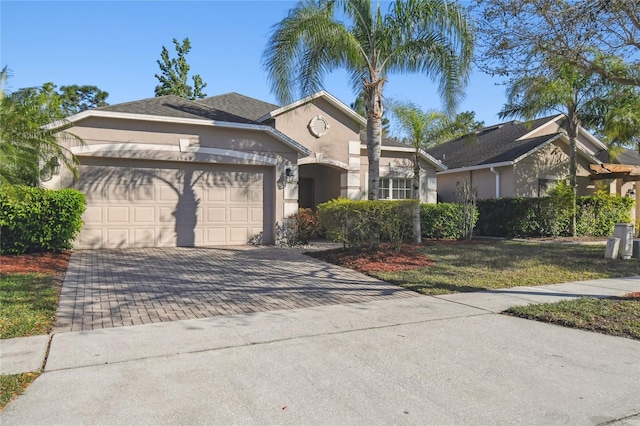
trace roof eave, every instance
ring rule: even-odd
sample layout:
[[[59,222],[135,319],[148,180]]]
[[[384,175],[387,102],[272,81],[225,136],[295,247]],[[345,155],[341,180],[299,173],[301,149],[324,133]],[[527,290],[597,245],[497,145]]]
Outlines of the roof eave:
[[[497,167],[513,166],[515,162],[511,161],[506,161],[504,162],[492,163],[461,167],[460,168],[448,169],[437,173],[440,174],[445,174],[458,173],[477,170],[494,168]]]
[[[258,122],[263,122],[268,119],[274,118],[300,106],[310,102],[320,97],[324,97],[330,103],[348,115],[364,127],[366,124],[366,119],[354,111],[338,99],[324,90],[322,90],[311,95],[292,103],[270,112],[261,117],[256,120]]]
[[[43,127],[48,130],[54,130],[68,125],[89,117],[95,117],[157,122],[196,125],[262,131],[270,134],[274,137],[304,156],[310,155],[311,151],[279,131],[267,125],[259,124],[238,123],[212,120],[161,116],[94,110],[87,110],[63,120],[58,120]]]
[[[419,156],[431,164],[436,168],[437,172],[439,168],[442,171],[449,169],[445,164],[435,158],[423,150],[419,150]],[[415,153],[415,149],[409,146],[405,147],[386,146],[382,145],[381,148],[382,151],[398,152]],[[366,150],[368,145],[362,143],[360,148]]]
[[[537,127],[532,129],[524,135],[516,139],[517,140],[522,140],[530,138],[531,136],[542,128],[543,128],[555,122],[561,118],[564,117],[564,114],[558,114],[558,115],[554,117],[549,119],[548,121],[541,125]]]

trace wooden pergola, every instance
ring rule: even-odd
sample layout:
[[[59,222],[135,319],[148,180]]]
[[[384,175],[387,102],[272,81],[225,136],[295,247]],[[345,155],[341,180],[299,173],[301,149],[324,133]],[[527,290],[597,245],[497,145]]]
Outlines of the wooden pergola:
[[[589,168],[591,171],[590,180],[616,179],[620,179],[624,182],[640,181],[640,166],[636,165],[612,164],[590,164]]]

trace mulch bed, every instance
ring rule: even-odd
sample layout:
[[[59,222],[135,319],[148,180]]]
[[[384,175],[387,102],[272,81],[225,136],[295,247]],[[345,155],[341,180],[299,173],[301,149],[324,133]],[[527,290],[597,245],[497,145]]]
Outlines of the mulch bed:
[[[67,270],[71,251],[59,253],[37,253],[17,255],[0,255],[0,273],[4,274],[23,273],[63,273]]]
[[[419,251],[420,247],[431,245],[461,245],[478,244],[478,241],[459,240],[425,240],[422,244],[412,243],[404,243],[400,251],[397,251],[387,244],[382,244],[379,250],[374,251],[357,249],[335,249],[324,251],[306,253],[312,257],[317,258],[330,263],[349,268],[363,273],[386,272],[396,272],[416,269],[433,266],[436,264]]]

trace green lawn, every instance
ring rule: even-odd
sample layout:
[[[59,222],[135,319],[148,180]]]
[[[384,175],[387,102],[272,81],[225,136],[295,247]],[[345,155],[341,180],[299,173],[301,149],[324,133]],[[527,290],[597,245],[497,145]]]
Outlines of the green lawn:
[[[22,393],[24,389],[40,375],[40,372],[29,372],[29,373],[6,375],[0,375],[0,409],[4,408],[7,403],[16,396]]]
[[[506,313],[520,317],[554,324],[640,340],[640,298],[615,298],[609,299],[581,298],[573,300],[563,301],[555,303],[531,305],[511,308]]]
[[[29,336],[49,333],[53,327],[54,323],[59,291],[54,274],[0,274],[0,338],[4,339],[9,338]]]
[[[371,275],[386,281],[425,294],[441,294],[453,292],[463,292],[520,286],[540,285],[605,278],[640,275],[640,260],[604,260],[605,247],[601,245],[572,245],[529,243],[506,241],[481,241],[476,244],[458,245],[426,245],[417,250],[435,262],[435,266],[400,272],[370,272]]]

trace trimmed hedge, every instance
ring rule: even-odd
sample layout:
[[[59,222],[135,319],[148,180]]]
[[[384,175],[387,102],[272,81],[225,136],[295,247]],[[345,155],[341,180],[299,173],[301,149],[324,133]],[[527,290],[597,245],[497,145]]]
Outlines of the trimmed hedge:
[[[463,237],[460,227],[460,223],[462,220],[462,212],[460,204],[452,203],[440,203],[436,204],[421,204],[421,232],[423,237],[439,239],[458,239]],[[478,212],[476,208],[475,215],[474,226],[478,216]]]
[[[84,194],[76,190],[70,189],[53,190],[31,187],[15,187],[0,190],[0,254],[17,254],[39,252],[58,252],[73,248],[73,241],[79,232],[83,224],[81,217],[85,209],[86,201]]]
[[[476,229],[478,235],[506,237],[522,237],[565,236],[570,234],[571,203],[563,192],[552,197],[536,198],[507,198],[478,200],[479,219]],[[609,236],[613,234],[615,223],[628,223],[631,219],[630,212],[634,202],[631,198],[612,195],[604,193],[599,193],[595,195],[578,197],[577,202],[576,229],[579,236]]]
[[[381,241],[390,241],[396,250],[401,247],[402,242],[412,236],[412,215],[417,206],[418,200],[387,201],[379,200],[370,200],[354,201],[343,198],[339,198],[318,205],[318,213],[329,238],[342,244],[346,247],[359,247],[376,248]]]

